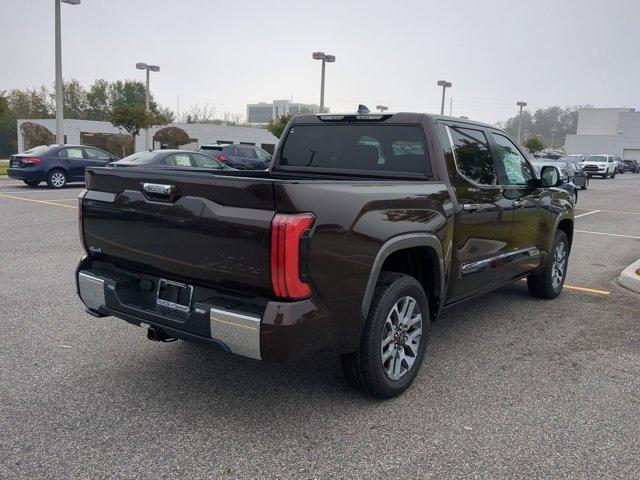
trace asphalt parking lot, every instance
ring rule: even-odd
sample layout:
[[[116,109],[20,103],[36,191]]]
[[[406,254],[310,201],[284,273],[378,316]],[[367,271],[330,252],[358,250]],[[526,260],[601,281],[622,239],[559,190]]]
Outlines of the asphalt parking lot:
[[[82,252],[77,238],[76,199],[81,187],[72,186],[61,191],[27,187],[13,180],[0,180],[1,263],[0,318],[3,339],[0,351],[0,478],[499,478],[637,478],[640,467],[640,296],[617,285],[616,279],[621,270],[640,257],[640,175],[627,174],[608,180],[593,179],[587,192],[581,191],[566,289],[556,301],[541,301],[529,296],[524,281],[444,313],[436,324],[424,365],[413,387],[401,397],[384,403],[365,398],[344,383],[337,356],[324,353],[296,363],[268,364],[237,357],[184,342],[160,344],[146,340],[145,331],[113,318],[96,319],[86,315],[75,293],[74,270]]]

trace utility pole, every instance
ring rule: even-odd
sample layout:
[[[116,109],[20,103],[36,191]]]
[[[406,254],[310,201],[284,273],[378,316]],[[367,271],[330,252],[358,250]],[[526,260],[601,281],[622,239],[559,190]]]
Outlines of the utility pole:
[[[73,5],[81,4],[81,0],[54,0],[55,4],[55,100],[56,108],[56,142],[61,145],[64,144],[64,123],[63,100],[63,86],[61,48],[61,2]]]
[[[450,98],[450,103],[449,116],[452,116],[452,111],[453,97]]]
[[[518,139],[518,144],[522,144],[522,116],[523,108],[527,106],[527,103],[523,101],[519,101],[518,100],[517,105],[519,108],[518,130],[517,141]]]
[[[326,54],[323,52],[315,52],[311,55],[313,59],[320,60],[322,61],[321,78],[320,103],[320,113],[324,113],[324,96],[325,74],[325,67],[326,63],[331,63],[335,62],[335,56]]]
[[[442,86],[442,95],[441,110],[440,114],[444,116],[445,96],[446,92],[446,88],[451,87],[452,87],[452,83],[448,81],[444,80],[439,80],[437,83],[438,86]]]

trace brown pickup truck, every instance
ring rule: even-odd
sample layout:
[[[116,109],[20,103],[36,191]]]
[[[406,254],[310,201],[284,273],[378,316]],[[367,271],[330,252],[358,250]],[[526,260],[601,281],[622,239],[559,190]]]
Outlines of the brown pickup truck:
[[[565,192],[557,187],[563,182],[556,167],[543,167],[538,177],[518,146],[501,129],[464,119],[412,113],[391,114],[302,115],[294,118],[285,130],[268,171],[215,171],[199,168],[88,168],[85,189],[80,197],[80,236],[86,254],[77,268],[77,290],[89,313],[97,317],[114,316],[145,328],[151,340],[181,339],[204,342],[232,353],[263,360],[282,360],[327,348],[341,355],[344,372],[355,385],[379,399],[397,396],[413,382],[423,361],[430,324],[444,308],[525,277],[532,295],[549,299],[562,292],[573,233],[573,207]]]

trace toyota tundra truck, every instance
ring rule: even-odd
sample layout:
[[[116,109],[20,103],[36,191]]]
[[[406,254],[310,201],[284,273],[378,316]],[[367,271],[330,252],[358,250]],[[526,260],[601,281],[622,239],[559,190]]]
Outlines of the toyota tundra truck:
[[[88,168],[85,189],[79,197],[79,232],[85,253],[76,270],[77,291],[88,313],[96,317],[113,316],[145,329],[150,340],[165,341],[180,339],[205,343],[227,352],[265,361],[285,360],[325,349],[339,354],[346,378],[366,393],[377,398],[392,398],[412,384],[423,362],[428,334],[440,311],[466,300],[524,278],[532,295],[549,300],[558,296],[563,288],[573,233],[573,210],[556,167],[546,166],[537,175],[517,144],[497,127],[463,119],[416,113],[379,114],[328,114],[295,116],[284,131],[268,171],[215,171],[197,168]]]

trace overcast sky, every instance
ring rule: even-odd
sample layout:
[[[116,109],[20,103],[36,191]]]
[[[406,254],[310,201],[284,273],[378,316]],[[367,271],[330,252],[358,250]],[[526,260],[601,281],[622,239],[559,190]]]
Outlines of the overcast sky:
[[[640,87],[640,2],[636,0],[540,0],[523,2],[512,0],[457,1],[349,0],[295,1],[133,0],[82,0],[81,6],[62,5],[63,74],[66,79],[75,78],[87,86],[95,79],[144,79],[144,72],[135,70],[136,61],[160,64],[161,72],[152,75],[152,92],[159,103],[176,111],[179,94],[181,110],[195,104],[213,104],[219,113],[226,111],[245,113],[247,103],[284,99],[319,104],[320,63],[311,59],[311,52],[318,50],[336,55],[336,63],[327,65],[326,104],[332,111],[353,111],[358,103],[388,105],[392,111],[439,112],[441,91],[436,85],[438,78],[452,81],[453,114],[494,123],[516,113],[516,100],[527,100],[531,109],[553,105],[591,104],[602,107],[636,106]],[[54,83],[54,0],[0,0],[0,91]]]

